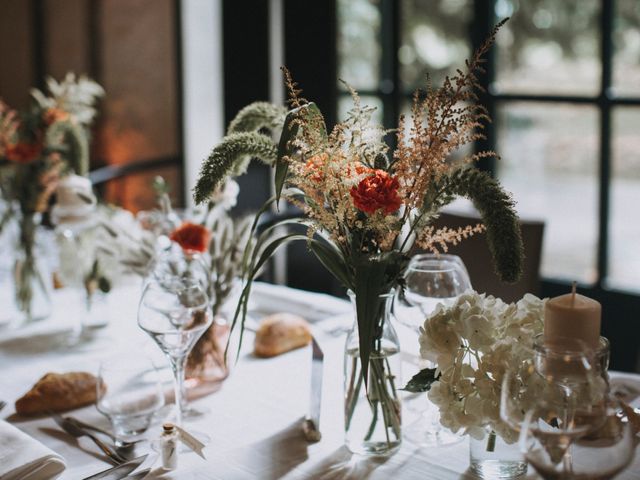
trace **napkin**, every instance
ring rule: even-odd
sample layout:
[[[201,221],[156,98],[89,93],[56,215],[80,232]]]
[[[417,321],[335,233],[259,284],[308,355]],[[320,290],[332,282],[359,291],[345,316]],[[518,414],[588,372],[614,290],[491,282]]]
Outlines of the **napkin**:
[[[57,478],[66,467],[63,459],[39,442],[5,421],[0,420],[0,480],[45,480]]]

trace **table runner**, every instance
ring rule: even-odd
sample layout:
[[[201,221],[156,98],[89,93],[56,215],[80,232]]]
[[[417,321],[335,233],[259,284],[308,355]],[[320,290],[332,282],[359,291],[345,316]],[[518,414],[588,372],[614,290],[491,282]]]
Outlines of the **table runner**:
[[[475,478],[468,474],[468,441],[441,448],[420,448],[406,440],[398,454],[382,459],[361,459],[351,456],[343,445],[342,394],[344,331],[352,321],[350,304],[332,297],[272,285],[255,284],[254,310],[306,312],[325,355],[322,413],[321,420],[322,441],[312,445],[305,443],[301,429],[301,421],[308,407],[310,352],[305,348],[271,359],[258,359],[251,355],[253,337],[248,333],[238,362],[220,392],[196,401],[196,405],[211,410],[205,415],[185,424],[211,435],[211,443],[205,448],[206,462],[193,454],[180,456],[180,470],[162,475],[166,479],[348,479],[400,479],[441,480]],[[81,314],[81,297],[71,291],[56,292],[54,314],[51,318],[14,331],[0,329],[0,398],[10,403],[0,415],[65,458],[68,468],[60,478],[64,480],[76,480],[107,467],[90,443],[80,440],[81,449],[48,418],[28,420],[16,419],[12,403],[48,371],[86,370],[95,373],[100,359],[134,348],[148,353],[164,365],[166,361],[155,344],[136,325],[136,313],[141,285],[134,283],[116,289],[109,297],[111,320],[109,326],[97,331],[93,339],[77,347],[64,347],[64,339]],[[107,420],[92,406],[72,412],[82,420],[107,426]],[[417,352],[416,335],[399,326],[403,351]],[[618,478],[626,480],[640,480],[640,457],[636,455],[634,464]],[[147,479],[160,478],[161,471],[155,469]],[[405,424],[412,422],[411,413],[405,409]],[[639,375],[625,375],[631,379],[640,380]],[[531,472],[528,478],[538,478]]]

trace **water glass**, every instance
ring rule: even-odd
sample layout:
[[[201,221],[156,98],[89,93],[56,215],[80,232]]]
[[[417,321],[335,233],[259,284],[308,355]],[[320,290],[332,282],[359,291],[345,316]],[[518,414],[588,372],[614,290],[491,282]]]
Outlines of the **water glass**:
[[[126,443],[134,440],[148,429],[154,415],[164,404],[164,396],[158,370],[154,364],[147,357],[136,355],[122,355],[101,362],[98,373],[97,392],[97,409],[103,414],[108,417],[112,425],[117,447],[121,447]]]
[[[468,273],[462,261],[458,256],[445,254],[420,254],[414,256],[410,261],[404,277],[405,285],[404,291],[400,293],[394,306],[394,313],[399,322],[418,334],[425,321],[434,310],[439,303],[449,304],[471,287]],[[439,421],[439,413],[435,407],[427,401],[427,393],[409,394],[405,399],[408,410],[420,413],[419,418],[405,429],[404,434],[405,438],[421,446],[438,446],[456,443],[462,440],[461,436],[443,428]],[[418,369],[432,366],[423,361],[418,365]]]

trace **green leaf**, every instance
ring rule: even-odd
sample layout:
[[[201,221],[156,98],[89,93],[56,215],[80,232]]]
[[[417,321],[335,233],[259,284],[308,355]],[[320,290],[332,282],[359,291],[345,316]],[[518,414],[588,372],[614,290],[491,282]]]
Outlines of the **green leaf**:
[[[425,368],[412,377],[404,388],[403,390],[413,393],[425,392],[429,391],[433,383],[437,381],[440,377],[439,373],[436,377],[436,368]]]
[[[354,288],[359,339],[359,354],[362,365],[362,374],[366,388],[368,384],[369,360],[372,352],[375,348],[374,340],[381,335],[382,327],[379,323],[385,303],[379,296],[384,292],[385,275],[387,267],[386,263],[378,258],[365,257],[356,262]]]
[[[315,103],[309,103],[292,110],[287,114],[278,146],[277,158],[275,164],[275,191],[277,200],[280,199],[281,194],[288,171],[288,160],[295,152],[295,147],[293,142],[301,132],[300,128],[302,124],[312,125],[317,128],[317,133],[326,140],[327,136],[326,127],[321,113]]]
[[[331,243],[313,239],[309,242],[309,247],[318,259],[323,265],[345,288],[353,290],[355,289],[354,283],[349,274],[349,271],[344,258],[342,254],[337,247]]]

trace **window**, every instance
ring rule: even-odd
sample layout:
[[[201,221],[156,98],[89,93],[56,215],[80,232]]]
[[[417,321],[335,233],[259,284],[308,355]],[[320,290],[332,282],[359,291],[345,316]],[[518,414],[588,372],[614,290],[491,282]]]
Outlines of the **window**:
[[[506,188],[514,193],[522,217],[545,219],[546,227],[541,276],[564,283],[576,279],[586,287],[640,291],[640,224],[636,210],[640,200],[640,7],[638,0],[407,0],[338,0],[338,67],[340,75],[361,93],[364,101],[379,107],[379,118],[387,128],[395,126],[399,112],[407,112],[412,90],[425,84],[427,71],[436,85],[469,55],[499,18],[512,17],[500,33],[489,60],[488,93],[484,101],[495,119],[481,148],[496,149],[504,159],[485,166],[498,176]],[[339,83],[339,111],[342,115],[351,105],[346,87]]]

